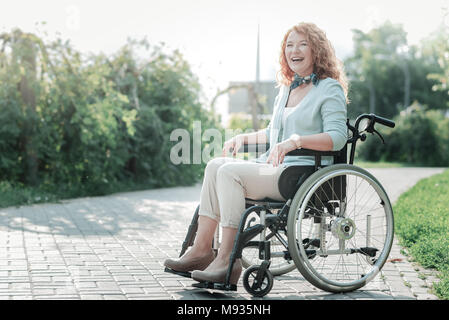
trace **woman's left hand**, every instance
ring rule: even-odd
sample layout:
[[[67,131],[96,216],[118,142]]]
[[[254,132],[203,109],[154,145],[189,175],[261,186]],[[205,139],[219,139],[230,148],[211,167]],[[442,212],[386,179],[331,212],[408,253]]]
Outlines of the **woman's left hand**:
[[[297,147],[295,143],[290,139],[288,139],[275,145],[271,150],[269,155],[267,159],[267,163],[273,162],[272,163],[275,168],[276,167],[281,164],[284,160],[286,154],[291,151],[297,149]]]

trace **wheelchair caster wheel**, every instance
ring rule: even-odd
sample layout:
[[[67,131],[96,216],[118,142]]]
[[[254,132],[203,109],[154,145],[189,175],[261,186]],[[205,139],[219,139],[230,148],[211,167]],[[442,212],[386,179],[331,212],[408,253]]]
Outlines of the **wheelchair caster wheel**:
[[[257,265],[253,265],[248,268],[244,273],[243,278],[243,284],[246,291],[255,297],[262,297],[269,293],[272,288],[274,283],[274,279],[272,274],[267,268],[265,271],[261,270],[261,266]]]

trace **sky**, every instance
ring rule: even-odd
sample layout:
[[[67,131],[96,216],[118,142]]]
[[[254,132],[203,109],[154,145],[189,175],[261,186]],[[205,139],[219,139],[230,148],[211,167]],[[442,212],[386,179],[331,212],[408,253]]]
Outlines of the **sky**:
[[[17,27],[27,32],[45,31],[49,38],[58,36],[64,39],[69,39],[74,47],[84,53],[113,53],[126,43],[128,37],[136,39],[147,38],[151,44],[164,42],[168,49],[179,49],[192,66],[192,70],[197,74],[206,96],[211,97],[220,89],[225,89],[230,81],[253,81],[256,73],[256,53],[258,24],[260,29],[260,80],[274,80],[278,65],[278,59],[281,40],[288,29],[301,21],[313,22],[326,32],[336,51],[337,57],[343,59],[352,52],[352,29],[359,29],[366,32],[388,20],[396,24],[402,24],[408,35],[408,44],[416,44],[443,23],[449,27],[449,15],[444,16],[443,8],[449,8],[449,0],[408,1],[404,0],[344,0],[340,1],[324,0],[305,1],[281,0],[162,0],[128,0],[124,1],[110,0],[41,0],[37,1],[13,0],[0,0],[3,4],[0,13],[0,32],[8,32]]]

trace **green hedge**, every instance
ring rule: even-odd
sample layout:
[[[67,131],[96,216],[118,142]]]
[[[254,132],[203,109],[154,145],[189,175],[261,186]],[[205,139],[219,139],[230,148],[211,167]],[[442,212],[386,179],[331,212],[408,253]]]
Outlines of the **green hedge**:
[[[376,137],[370,137],[358,147],[358,156],[362,159],[368,161],[376,161],[399,162],[422,166],[449,166],[449,119],[443,111],[435,110],[426,110],[426,108],[416,103],[394,118],[397,126],[393,129],[387,128],[380,125],[376,126],[378,130],[385,138],[386,144],[379,143],[380,140]]]
[[[162,46],[151,46],[145,41],[130,41],[113,55],[96,54],[84,55],[77,51],[67,42],[60,40],[44,43],[37,35],[14,31],[0,35],[0,94],[0,183],[3,182],[3,189],[37,187],[41,190],[74,196],[103,194],[116,190],[118,186],[133,184],[148,188],[191,184],[197,182],[202,176],[204,164],[175,165],[170,162],[170,150],[174,143],[170,141],[170,133],[175,129],[182,128],[192,133],[193,121],[201,121],[202,129],[220,127],[214,114],[204,108],[200,102],[201,90],[198,80],[179,51],[170,52]]]

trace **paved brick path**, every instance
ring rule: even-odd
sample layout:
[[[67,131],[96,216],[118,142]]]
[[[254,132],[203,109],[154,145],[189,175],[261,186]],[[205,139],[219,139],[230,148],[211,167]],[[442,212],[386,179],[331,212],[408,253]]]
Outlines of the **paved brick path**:
[[[162,262],[168,257],[177,257],[188,225],[199,200],[200,185],[192,187],[180,187],[119,194],[102,197],[76,199],[56,204],[46,204],[0,209],[0,299],[251,299],[241,284],[237,292],[220,293],[191,287],[193,281],[163,272]],[[435,277],[430,273],[419,269],[407,260],[399,247],[395,244],[390,257],[394,261],[386,263],[381,274],[361,290],[344,294],[330,294],[317,289],[308,283],[296,270],[281,277],[277,277],[272,292],[264,299],[437,299],[427,291]],[[392,201],[421,178],[443,171],[443,169],[411,168],[394,169],[370,169],[386,188]]]

